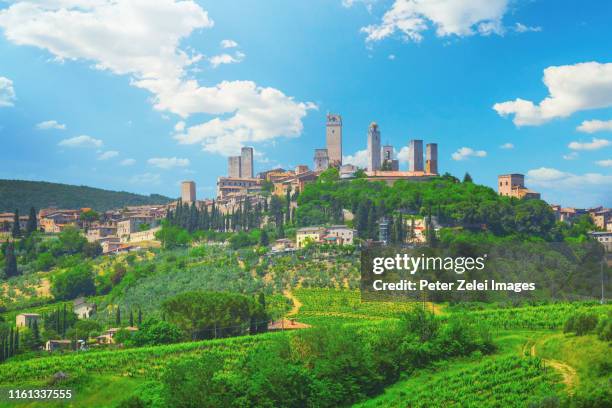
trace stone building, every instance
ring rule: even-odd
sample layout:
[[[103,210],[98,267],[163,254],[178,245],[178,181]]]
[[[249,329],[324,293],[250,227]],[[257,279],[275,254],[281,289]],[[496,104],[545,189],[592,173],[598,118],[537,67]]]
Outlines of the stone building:
[[[336,114],[327,114],[326,137],[326,143],[329,161],[329,166],[338,167],[342,165],[342,119],[340,115]]]
[[[423,140],[410,140],[409,145],[409,164],[408,162],[410,172],[424,172],[423,159]]]
[[[381,165],[381,140],[380,131],[376,122],[372,122],[368,128],[367,143],[367,151],[368,155],[367,168],[368,171],[376,171],[380,169]]]
[[[243,147],[241,150],[241,167],[240,178],[254,178],[254,162],[253,158],[254,156],[254,152],[252,147]]]
[[[191,204],[191,203],[196,201],[196,186],[194,181],[183,181],[181,185],[181,198],[183,203],[186,203]]]

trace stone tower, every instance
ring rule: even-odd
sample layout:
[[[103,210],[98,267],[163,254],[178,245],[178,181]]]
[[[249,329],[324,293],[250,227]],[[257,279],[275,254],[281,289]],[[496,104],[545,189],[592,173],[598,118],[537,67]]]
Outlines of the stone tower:
[[[329,166],[329,160],[328,153],[327,149],[315,149],[314,163],[314,167],[315,171],[322,171],[326,170]]]
[[[240,177],[245,178],[254,178],[253,155],[253,147],[242,147],[241,152],[241,160]]]
[[[431,143],[426,145],[426,167],[425,172],[433,174],[438,174],[438,145],[435,143]]]
[[[368,132],[367,140],[368,162],[367,171],[375,171],[380,169],[381,165],[381,151],[380,132],[378,126],[376,122],[372,122],[369,127]]]
[[[196,201],[196,189],[195,182],[193,181],[183,181],[181,184],[181,199],[183,203],[187,203],[190,204]]]
[[[242,170],[241,169],[241,156],[232,156],[228,157],[228,177],[233,178],[240,178]]]
[[[409,145],[409,171],[411,172],[424,171],[423,164],[423,140],[410,140]]]
[[[340,167],[342,164],[342,119],[340,115],[336,114],[327,114],[326,135],[326,140],[327,152],[330,166]]]

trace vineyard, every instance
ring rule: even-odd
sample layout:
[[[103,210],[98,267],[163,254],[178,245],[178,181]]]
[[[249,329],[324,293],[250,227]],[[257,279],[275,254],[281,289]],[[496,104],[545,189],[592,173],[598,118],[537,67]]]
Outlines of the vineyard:
[[[398,317],[403,313],[409,311],[414,307],[415,303],[399,302],[362,302],[360,292],[356,290],[318,289],[295,289],[294,294],[303,304],[300,309],[298,319],[308,322],[316,320],[318,321],[333,320],[337,321],[374,320],[379,320]]]
[[[519,308],[495,309],[467,312],[463,315],[467,318],[472,319],[489,324],[491,327],[499,329],[508,329],[551,330],[560,329],[571,314],[581,311],[586,311],[595,312],[599,314],[604,314],[612,310],[612,305],[602,305],[595,303],[559,303],[550,305],[536,306],[528,306]]]
[[[0,377],[4,386],[9,382],[14,384],[35,379],[42,380],[48,379],[57,372],[63,372],[69,375],[81,375],[85,373],[111,373],[124,376],[156,378],[167,364],[173,361],[198,356],[211,351],[216,352],[231,358],[244,352],[255,344],[261,344],[283,333],[269,333],[260,335],[174,344],[170,345],[106,351],[95,351],[52,356],[22,361],[16,361],[9,364],[0,364]]]
[[[558,383],[559,376],[554,370],[547,366],[538,358],[522,358],[515,355],[486,361],[459,371],[438,373],[426,380],[420,377],[402,383],[400,392],[389,395],[385,395],[358,406],[362,408],[385,407],[412,407],[416,408],[445,407],[471,407],[476,408],[499,407],[525,407],[557,394],[561,387]]]

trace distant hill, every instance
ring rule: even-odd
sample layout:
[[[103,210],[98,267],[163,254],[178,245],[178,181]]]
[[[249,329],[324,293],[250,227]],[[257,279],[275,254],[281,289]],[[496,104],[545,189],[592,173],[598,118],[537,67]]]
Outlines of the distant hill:
[[[21,214],[26,214],[32,206],[37,210],[44,208],[53,207],[70,209],[85,208],[92,208],[98,212],[130,205],[165,204],[173,199],[161,195],[153,194],[148,196],[125,192],[112,191],[89,187],[36,181],[10,180],[0,180],[0,212],[13,212],[17,207]]]

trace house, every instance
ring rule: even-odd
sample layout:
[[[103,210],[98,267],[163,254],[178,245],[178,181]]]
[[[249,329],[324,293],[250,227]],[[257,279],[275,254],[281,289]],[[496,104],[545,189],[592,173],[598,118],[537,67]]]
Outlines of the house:
[[[291,239],[283,238],[284,239],[280,239],[276,240],[272,246],[272,252],[281,252],[290,250],[294,249],[294,245],[292,240]]]
[[[48,340],[45,345],[45,350],[51,352],[59,350],[70,350],[72,347],[72,341],[70,340]]]
[[[119,238],[115,237],[108,237],[102,239],[98,241],[100,244],[103,250],[103,254],[105,254],[116,251],[116,250],[122,245]]]
[[[302,248],[309,242],[321,242],[323,236],[324,236],[327,230],[323,227],[304,227],[306,228],[301,228],[296,231],[296,244],[297,248]]]
[[[113,344],[115,343],[114,338],[115,334],[119,331],[121,330],[125,330],[133,333],[134,332],[138,331],[138,327],[127,326],[129,327],[119,328],[111,328],[106,331],[101,335],[96,337],[97,340],[99,344]]]
[[[343,225],[334,225],[326,228],[326,233],[324,238],[330,241],[332,241],[338,245],[352,245],[356,231],[353,229]]]
[[[596,227],[602,230],[607,230],[608,225],[612,220],[612,209],[599,207],[591,210],[589,210],[589,214],[592,220]]]
[[[36,321],[39,326],[40,324],[40,318],[41,318],[40,314],[34,313],[25,313],[21,314],[16,315],[16,326],[19,327],[32,327],[35,321]]]
[[[95,313],[96,309],[96,304],[87,302],[83,297],[78,297],[73,303],[73,312],[77,315],[79,319],[86,319],[90,317]]]
[[[126,243],[131,242],[133,243],[147,241],[152,241],[156,240],[155,234],[162,229],[160,227],[156,227],[154,228],[150,228],[144,231],[133,232],[133,233],[127,235],[123,235],[119,238],[121,243]]]
[[[590,236],[594,238],[602,244],[607,252],[612,252],[612,232],[589,232],[589,236]]]
[[[87,232],[86,237],[89,242],[93,242],[101,240],[103,238],[109,237],[116,236],[117,232],[117,227],[113,226],[97,226],[89,228]]]
[[[140,226],[144,224],[149,224],[150,227],[156,220],[152,217],[145,215],[141,215],[137,216],[132,216],[128,218],[123,219],[117,222],[117,231],[116,233],[118,237],[122,237],[133,233],[139,231]]]
[[[41,209],[38,214],[40,227],[44,232],[51,233],[58,233],[64,228],[69,225],[77,226],[80,216],[81,210],[61,209]]]

